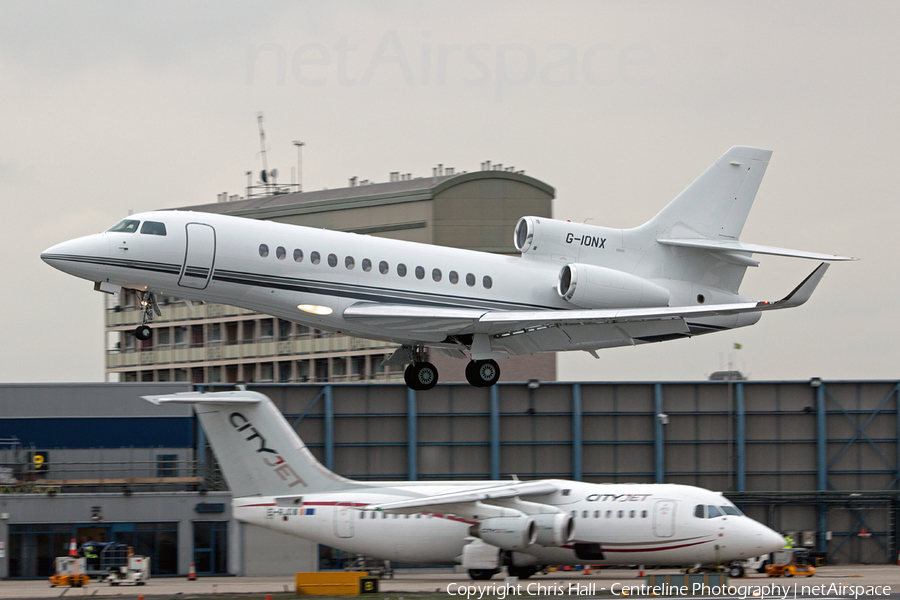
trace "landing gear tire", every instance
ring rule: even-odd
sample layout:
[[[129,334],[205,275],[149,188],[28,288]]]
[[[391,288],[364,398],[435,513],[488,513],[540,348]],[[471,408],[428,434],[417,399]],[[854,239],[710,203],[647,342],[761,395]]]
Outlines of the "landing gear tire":
[[[469,569],[468,571],[469,575],[472,580],[480,581],[485,580],[489,580],[499,571],[496,569]]]
[[[743,566],[739,565],[731,565],[728,570],[729,577],[734,578],[739,578],[744,576],[745,571]]]
[[[152,335],[152,330],[149,326],[145,325],[140,325],[134,330],[134,334],[135,338],[142,341],[149,340]]]
[[[509,576],[513,577],[517,577],[520,579],[527,579],[533,576],[538,570],[536,567],[517,567],[510,565],[507,569]]]
[[[467,381],[472,385],[476,387],[489,387],[494,385],[499,380],[500,372],[499,365],[491,359],[480,361],[470,361],[466,367],[465,373]]]
[[[434,388],[438,381],[438,372],[435,366],[428,362],[419,362],[411,364],[407,367],[404,373],[404,379],[408,387],[416,391],[426,391]]]

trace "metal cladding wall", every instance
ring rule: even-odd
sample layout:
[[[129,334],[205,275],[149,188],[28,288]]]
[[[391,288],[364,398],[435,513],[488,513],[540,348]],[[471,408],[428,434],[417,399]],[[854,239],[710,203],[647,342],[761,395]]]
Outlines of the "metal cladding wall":
[[[251,388],[271,396],[323,464],[343,475],[361,479],[499,479],[516,475],[524,479],[552,477],[599,482],[663,482],[688,484],[725,492],[754,518],[778,530],[805,534],[811,549],[827,552],[832,562],[894,562],[898,553],[896,527],[900,494],[900,383],[891,381],[824,382],[817,380],[797,382],[545,383],[531,389],[525,384],[498,385],[489,389],[447,384],[418,394],[401,385],[258,385]]]

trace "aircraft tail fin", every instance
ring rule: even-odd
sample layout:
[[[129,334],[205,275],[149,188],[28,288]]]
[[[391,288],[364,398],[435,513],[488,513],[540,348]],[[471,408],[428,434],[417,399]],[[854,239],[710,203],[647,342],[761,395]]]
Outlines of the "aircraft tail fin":
[[[731,148],[644,226],[657,229],[657,238],[697,238],[738,240],[771,157],[772,151],[746,146],[736,146]]]
[[[191,392],[157,396],[143,396],[153,404],[184,403],[193,405],[196,413],[215,453],[230,488],[235,497],[256,496],[287,496],[350,488],[356,484],[328,470],[315,458],[270,399],[262,394],[242,390],[230,392],[208,393]]]

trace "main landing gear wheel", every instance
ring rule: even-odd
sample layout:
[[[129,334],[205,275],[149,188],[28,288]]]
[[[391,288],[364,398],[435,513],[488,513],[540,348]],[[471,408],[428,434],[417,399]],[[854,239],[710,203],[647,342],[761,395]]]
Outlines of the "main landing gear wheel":
[[[135,338],[142,341],[149,340],[152,335],[152,330],[149,326],[145,325],[140,325],[134,330],[134,334]]]
[[[744,576],[745,571],[743,566],[735,564],[729,567],[728,572],[729,577],[734,578],[740,578]]]
[[[472,385],[476,387],[489,387],[494,385],[499,380],[500,372],[499,365],[492,359],[478,361],[470,361],[466,367],[465,373],[467,381]]]
[[[432,389],[438,383],[438,372],[435,366],[428,362],[416,362],[408,366],[404,373],[404,379],[408,387],[416,391],[426,391]]]
[[[471,579],[476,581],[485,580],[489,580],[499,571],[496,569],[469,569],[468,572]]]

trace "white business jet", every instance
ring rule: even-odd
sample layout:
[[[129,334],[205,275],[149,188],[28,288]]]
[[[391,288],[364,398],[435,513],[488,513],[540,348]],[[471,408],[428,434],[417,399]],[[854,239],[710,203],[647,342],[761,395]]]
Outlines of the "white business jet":
[[[752,254],[767,254],[833,261],[851,258],[742,243],[738,240],[772,152],[755,148],[734,146],[656,216],[640,227],[622,230],[536,217],[522,217],[516,225],[514,239],[520,258],[199,212],[158,211],[132,215],[103,233],[67,241],[42,252],[42,260],[65,272],[95,282],[95,289],[113,294],[126,287],[142,291],[143,318],[134,335],[149,340],[157,294],[243,307],[315,328],[401,344],[388,363],[408,365],[404,379],[412,389],[431,389],[438,381],[437,369],[423,359],[425,346],[461,359],[470,358],[465,375],[473,386],[491,386],[499,379],[498,357],[554,351],[585,350],[596,357],[599,349],[676,339],[755,324],[763,311],[794,307],[806,302],[828,268],[824,262],[791,293],[778,302],[754,302],[738,294],[746,268],[759,265]]]
[[[241,390],[206,394],[194,392],[144,397],[151,402],[193,404],[233,495],[233,512],[237,519],[354,553],[388,560],[429,564],[461,564],[474,579],[489,579],[505,564],[510,575],[528,578],[544,565],[621,564],[668,565],[721,564],[766,554],[784,546],[783,536],[746,516],[720,493],[678,484],[595,484],[563,480],[507,481],[357,482],[334,474],[317,461],[268,396]]]

